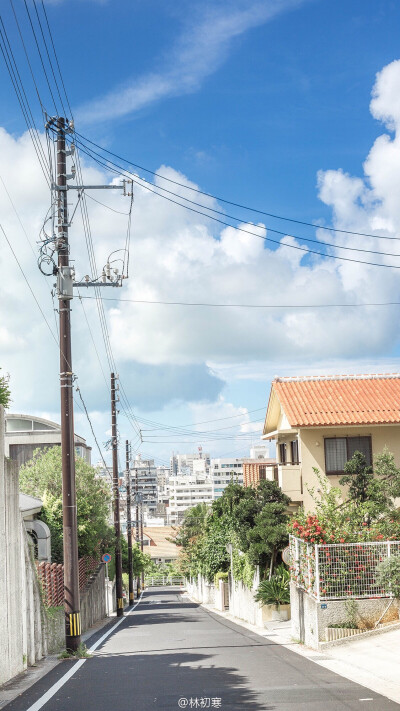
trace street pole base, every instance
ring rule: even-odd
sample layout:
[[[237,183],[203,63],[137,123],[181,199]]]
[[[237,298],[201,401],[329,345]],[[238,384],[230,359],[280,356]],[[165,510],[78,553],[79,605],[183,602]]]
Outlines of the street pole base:
[[[76,652],[78,648],[81,643],[81,623],[80,612],[74,612],[70,613],[66,612],[65,615],[66,650],[70,652]]]
[[[123,612],[124,606],[123,598],[118,598],[117,601],[117,617],[119,617],[123,616]]]
[[[81,636],[74,636],[66,635],[66,650],[71,653],[73,653],[77,652],[81,643]]]

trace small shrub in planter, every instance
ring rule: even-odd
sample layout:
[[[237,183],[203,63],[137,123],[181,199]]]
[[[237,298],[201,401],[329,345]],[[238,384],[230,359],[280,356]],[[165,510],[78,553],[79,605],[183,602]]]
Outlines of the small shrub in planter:
[[[290,603],[290,572],[281,564],[276,570],[275,574],[271,578],[270,580],[265,580],[260,583],[255,596],[255,600],[263,605],[274,605],[278,610],[281,605],[286,605]]]

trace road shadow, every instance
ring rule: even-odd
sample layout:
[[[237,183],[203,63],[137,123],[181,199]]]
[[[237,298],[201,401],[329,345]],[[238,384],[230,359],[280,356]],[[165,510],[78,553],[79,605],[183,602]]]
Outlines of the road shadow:
[[[124,711],[177,711],[181,708],[219,708],[214,704],[220,702],[220,708],[231,711],[271,711],[277,707],[262,701],[258,692],[250,688],[249,680],[233,666],[217,667],[211,663],[212,655],[195,653],[179,653],[157,654],[150,652],[124,656],[92,659],[79,670],[68,683],[66,694],[51,700],[51,711],[106,711],[112,709],[120,709]],[[196,699],[202,699],[206,706],[194,705]]]
[[[202,621],[198,617],[184,614],[178,612],[174,613],[161,611],[156,613],[149,610],[149,613],[143,613],[139,616],[128,617],[124,623],[124,629],[128,628],[132,629],[141,627],[159,625],[175,625],[178,623],[184,623],[197,624]]]

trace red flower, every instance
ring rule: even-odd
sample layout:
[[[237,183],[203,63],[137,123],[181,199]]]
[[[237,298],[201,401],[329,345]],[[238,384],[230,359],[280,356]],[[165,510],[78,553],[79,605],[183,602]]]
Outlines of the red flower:
[[[340,543],[344,543],[344,541],[345,543],[344,538],[340,538]]]

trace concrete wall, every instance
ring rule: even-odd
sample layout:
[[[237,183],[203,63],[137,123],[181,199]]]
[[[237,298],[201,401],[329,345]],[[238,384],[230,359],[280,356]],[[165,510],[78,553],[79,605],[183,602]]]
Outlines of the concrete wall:
[[[19,484],[16,463],[4,459],[4,410],[0,405],[0,604],[0,686],[49,653],[56,652],[63,648],[65,639],[64,616],[64,608],[57,608],[46,611],[43,604],[31,546],[19,508]],[[96,621],[106,616],[105,566],[101,565],[89,582],[81,597],[82,631],[88,630]]]
[[[39,586],[37,580],[27,536],[19,508],[19,497],[18,474],[15,464],[4,459],[4,410],[0,405],[0,586],[0,684],[4,683],[47,653],[46,641],[42,626],[43,610]]]
[[[82,632],[86,631],[98,621],[106,617],[107,615],[106,589],[105,576],[105,565],[100,563],[100,566],[90,579],[85,589],[81,594],[81,618]]]
[[[240,581],[235,581],[230,574],[229,579],[229,612],[234,616],[256,626],[262,626],[262,609],[259,603],[254,600],[254,595],[258,587],[260,581],[259,576],[259,569],[257,568],[251,589],[247,587]]]
[[[312,648],[318,649],[319,643],[325,641],[325,629],[330,625],[350,621],[346,609],[345,600],[337,600],[318,602],[312,598],[304,591],[291,582],[290,597],[291,595],[291,603],[292,636]],[[357,607],[356,621],[359,628],[372,629],[377,622],[387,622],[399,620],[399,606],[398,601],[391,601],[387,598],[366,599],[360,598],[355,600]]]
[[[215,604],[215,586],[207,581],[200,574],[195,578],[191,578],[187,585],[187,588],[190,596],[194,598],[197,601],[201,603],[213,605]]]
[[[262,613],[262,609],[259,603],[255,602],[254,597],[255,592],[259,584],[259,572],[257,568],[251,589],[247,588],[241,581],[233,581],[229,575],[229,613],[236,617],[256,626],[263,626]],[[190,596],[201,603],[212,605],[217,609],[225,609],[222,602],[221,595],[215,588],[214,584],[210,584],[199,574],[197,578],[193,578],[187,582],[187,589]]]

